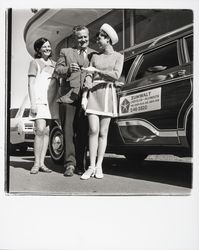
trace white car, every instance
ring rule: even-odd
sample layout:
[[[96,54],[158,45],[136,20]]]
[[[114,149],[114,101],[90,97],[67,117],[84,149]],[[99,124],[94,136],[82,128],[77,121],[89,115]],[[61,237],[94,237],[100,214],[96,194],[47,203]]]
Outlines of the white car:
[[[18,148],[21,153],[25,153],[29,145],[31,148],[33,145],[35,135],[34,130],[34,122],[29,120],[29,115],[30,109],[28,108],[11,108],[10,111],[10,146],[11,152],[15,152]]]

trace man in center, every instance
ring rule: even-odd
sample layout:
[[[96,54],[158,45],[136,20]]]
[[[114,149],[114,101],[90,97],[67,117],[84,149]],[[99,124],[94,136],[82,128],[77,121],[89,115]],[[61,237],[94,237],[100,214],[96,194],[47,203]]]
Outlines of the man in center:
[[[60,104],[59,109],[61,124],[62,126],[65,144],[64,153],[64,165],[65,169],[64,176],[73,176],[74,172],[77,172],[77,174],[82,174],[84,171],[86,148],[88,132],[88,127],[87,118],[84,114],[84,112],[81,107],[82,92],[82,88],[86,72],[81,71],[81,67],[87,67],[92,56],[95,51],[88,47],[89,43],[89,32],[88,28],[84,26],[78,25],[73,28],[74,47],[70,48],[65,48],[61,49],[60,54],[55,67],[54,76],[60,78],[60,85],[58,95],[59,97],[57,101]]]

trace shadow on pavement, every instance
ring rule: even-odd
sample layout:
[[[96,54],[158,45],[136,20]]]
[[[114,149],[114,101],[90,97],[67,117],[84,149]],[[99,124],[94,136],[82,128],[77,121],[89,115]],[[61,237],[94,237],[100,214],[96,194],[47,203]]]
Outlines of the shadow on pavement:
[[[106,158],[104,161],[103,169],[103,173],[117,176],[121,176],[129,178],[140,179],[148,181],[157,182],[174,185],[188,188],[192,188],[192,164],[190,163],[179,162],[161,161],[151,161],[146,160],[142,163],[130,163],[125,159],[118,159]]]
[[[10,161],[10,166],[14,167],[15,168],[19,168],[24,169],[28,171],[30,171],[33,165],[33,161],[29,162],[25,162],[17,161],[18,162],[14,161]]]
[[[10,165],[15,168],[22,168],[26,170],[30,171],[32,166],[33,166],[34,161],[34,157],[29,158],[25,157],[22,158],[27,162],[21,161],[10,161]],[[51,159],[46,159],[45,162],[46,166],[50,168],[53,172],[62,173],[64,173],[64,167],[61,165],[54,164]]]

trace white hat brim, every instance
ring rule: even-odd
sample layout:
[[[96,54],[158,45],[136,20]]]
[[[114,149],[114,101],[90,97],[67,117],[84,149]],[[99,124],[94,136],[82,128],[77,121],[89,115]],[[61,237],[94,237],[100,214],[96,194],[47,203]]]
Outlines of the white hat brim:
[[[100,30],[102,30],[107,33],[107,34],[110,38],[113,45],[117,43],[119,39],[118,40],[118,36],[116,32],[109,24],[106,23],[101,26]]]

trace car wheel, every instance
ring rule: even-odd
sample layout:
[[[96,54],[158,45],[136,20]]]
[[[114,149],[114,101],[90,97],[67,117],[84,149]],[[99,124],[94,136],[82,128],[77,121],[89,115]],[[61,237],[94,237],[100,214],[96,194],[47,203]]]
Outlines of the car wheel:
[[[61,129],[58,125],[57,125],[53,127],[50,132],[49,147],[49,152],[52,159],[55,163],[63,163],[64,153],[64,144],[63,133]]]
[[[134,165],[135,167],[141,165],[144,161],[144,159],[148,156],[145,154],[138,154],[130,153],[126,153],[125,156],[128,161],[128,163]]]

